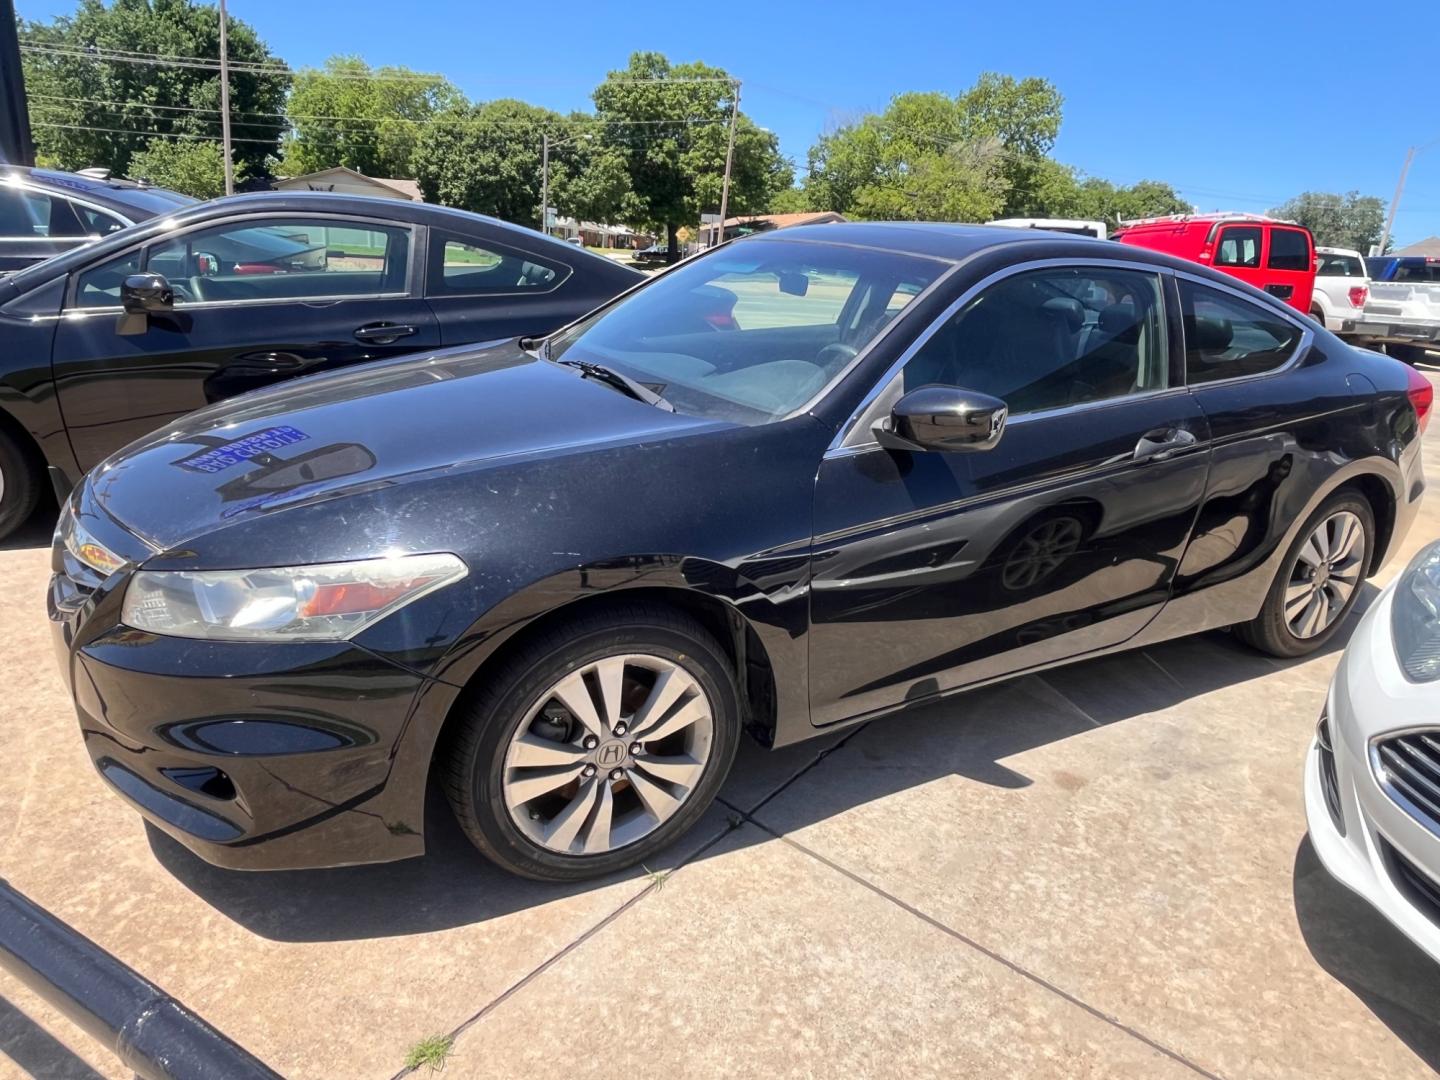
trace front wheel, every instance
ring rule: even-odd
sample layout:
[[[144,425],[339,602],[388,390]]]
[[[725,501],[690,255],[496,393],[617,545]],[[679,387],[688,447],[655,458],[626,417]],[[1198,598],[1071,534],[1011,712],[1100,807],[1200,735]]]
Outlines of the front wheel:
[[[34,457],[2,428],[0,428],[0,540],[12,533],[29,518],[39,501],[41,493],[41,469]]]
[[[1369,503],[1362,497],[1345,491],[1326,501],[1303,525],[1289,551],[1256,619],[1235,628],[1236,635],[1251,646],[1278,657],[1293,658],[1315,652],[1333,636],[1356,603],[1374,550],[1375,521]]]
[[[486,682],[486,689],[467,707],[440,763],[447,794],[461,826],[479,850],[512,873],[543,880],[574,881],[602,875],[646,861],[690,828],[713,800],[733,760],[740,729],[738,695],[726,653],[703,627],[688,617],[660,607],[636,606],[584,616],[533,642]]]

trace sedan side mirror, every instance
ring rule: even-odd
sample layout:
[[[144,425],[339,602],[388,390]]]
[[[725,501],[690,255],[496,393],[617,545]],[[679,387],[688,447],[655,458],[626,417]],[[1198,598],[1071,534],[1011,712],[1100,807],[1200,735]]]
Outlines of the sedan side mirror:
[[[1004,401],[975,391],[947,386],[924,386],[905,394],[894,404],[890,415],[875,426],[876,440],[883,446],[897,449],[935,451],[980,451],[992,449],[1001,440],[1009,409]]]
[[[174,296],[172,288],[164,276],[154,272],[143,272],[129,275],[124,279],[121,289],[121,303],[124,313],[117,322],[117,333],[124,335],[143,334],[148,327],[148,315],[172,312],[174,304]]]

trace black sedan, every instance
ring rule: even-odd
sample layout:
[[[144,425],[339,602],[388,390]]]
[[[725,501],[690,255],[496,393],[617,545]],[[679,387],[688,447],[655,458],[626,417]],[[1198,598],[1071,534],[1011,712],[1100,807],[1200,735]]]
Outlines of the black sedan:
[[[181,193],[139,182],[112,177],[106,169],[96,169],[75,173],[19,166],[0,166],[0,273],[14,272],[56,255],[82,248],[129,225],[192,206],[197,200]]]
[[[1256,289],[1191,263],[1103,242],[985,227],[833,224],[748,237],[683,264],[551,337],[416,357],[258,393],[165,428],[96,469],[68,502],[57,535],[49,609],[60,659],[95,767],[139,812],[207,859],[232,868],[304,867],[402,858],[424,851],[426,778],[436,777],[475,846],[508,869],[537,878],[579,879],[641,862],[696,821],[723,781],[743,731],[776,747],[1023,672],[1224,625],[1273,655],[1298,656],[1325,644],[1411,524],[1423,489],[1419,436],[1432,404],[1429,384],[1394,360],[1355,349]]]
[[[111,452],[186,412],[280,380],[424,349],[552,332],[644,279],[636,271],[525,228],[431,205],[321,193],[265,193],[217,200],[181,209],[0,280],[0,537],[17,527],[32,510],[41,492],[47,466],[60,493]]]

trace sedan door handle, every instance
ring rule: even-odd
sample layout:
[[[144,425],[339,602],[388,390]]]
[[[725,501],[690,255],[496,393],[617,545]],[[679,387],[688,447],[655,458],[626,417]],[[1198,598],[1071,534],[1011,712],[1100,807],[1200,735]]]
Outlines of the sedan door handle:
[[[356,329],[353,336],[361,342],[373,344],[388,344],[417,332],[415,326],[406,324],[397,324],[386,322],[379,322],[362,326]]]
[[[1198,438],[1191,432],[1181,428],[1160,428],[1146,433],[1137,443],[1133,456],[1135,462],[1157,461],[1166,459],[1197,444]]]

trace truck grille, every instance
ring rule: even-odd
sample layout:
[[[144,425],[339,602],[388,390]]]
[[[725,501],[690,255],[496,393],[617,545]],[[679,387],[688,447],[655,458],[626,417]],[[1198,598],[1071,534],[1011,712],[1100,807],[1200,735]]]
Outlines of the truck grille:
[[[1433,832],[1440,836],[1440,729],[1405,733],[1375,743],[1373,764],[1381,787],[1400,807]]]

